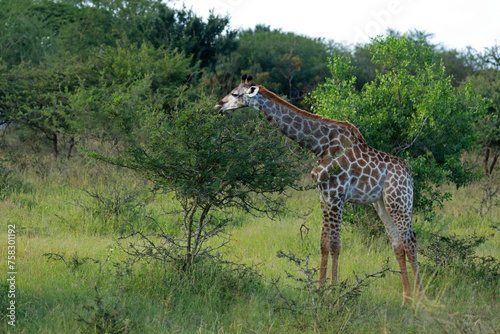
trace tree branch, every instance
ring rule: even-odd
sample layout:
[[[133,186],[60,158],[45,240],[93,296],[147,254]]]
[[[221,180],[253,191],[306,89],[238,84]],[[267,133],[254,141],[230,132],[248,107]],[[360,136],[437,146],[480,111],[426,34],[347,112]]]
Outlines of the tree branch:
[[[400,154],[407,149],[414,145],[414,144],[418,138],[421,134],[428,118],[429,117],[426,117],[423,122],[421,127],[418,133],[417,134],[410,143],[402,147],[397,148],[397,152],[398,156]]]

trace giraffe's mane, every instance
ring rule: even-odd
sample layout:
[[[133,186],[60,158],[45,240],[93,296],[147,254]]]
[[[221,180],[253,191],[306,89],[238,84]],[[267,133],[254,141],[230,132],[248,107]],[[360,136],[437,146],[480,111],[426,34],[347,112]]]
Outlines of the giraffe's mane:
[[[346,127],[347,128],[352,131],[355,136],[361,141],[366,142],[364,138],[358,129],[354,125],[347,121],[340,121],[332,119],[327,118],[320,115],[314,114],[301,109],[282,99],[272,92],[263,87],[264,86],[259,85],[259,93],[265,96],[271,100],[295,112],[308,118],[315,119],[327,123],[331,123]]]

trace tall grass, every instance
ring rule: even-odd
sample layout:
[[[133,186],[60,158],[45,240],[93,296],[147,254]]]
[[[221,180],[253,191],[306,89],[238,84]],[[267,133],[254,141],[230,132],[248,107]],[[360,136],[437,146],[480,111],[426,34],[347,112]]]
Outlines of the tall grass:
[[[6,225],[15,223],[18,230],[18,320],[15,333],[85,333],[92,332],[169,333],[214,333],[218,332],[291,333],[315,332],[404,333],[496,333],[500,327],[499,281],[482,284],[478,280],[455,270],[443,270],[438,274],[424,265],[422,274],[427,296],[427,300],[402,307],[402,290],[399,275],[388,274],[362,290],[360,296],[351,302],[341,314],[334,313],[320,324],[309,315],[297,317],[285,309],[280,309],[280,300],[274,282],[279,279],[280,288],[294,301],[305,301],[309,296],[302,290],[295,290],[286,272],[301,277],[295,265],[276,256],[278,251],[290,252],[300,257],[310,256],[310,266],[319,267],[319,242],[321,230],[321,213],[316,191],[289,192],[288,207],[276,221],[235,211],[228,231],[232,240],[221,256],[228,264],[206,260],[187,272],[170,265],[150,260],[137,262],[124,254],[116,243],[117,237],[127,232],[125,223],[132,223],[147,231],[154,231],[153,218],[173,233],[182,233],[177,216],[164,214],[175,209],[172,199],[160,194],[151,197],[146,183],[129,171],[76,158],[69,161],[53,162],[50,157],[34,161],[34,155],[23,153],[12,157],[2,165],[10,170],[7,182],[11,185],[0,196],[0,240],[6,240]],[[498,204],[492,205],[488,210],[478,211],[478,204],[484,194],[484,185],[479,183],[459,190],[450,188],[454,199],[444,204],[432,221],[426,221],[417,215],[413,222],[421,246],[434,234],[468,236],[474,234],[488,237],[477,249],[477,255],[500,258],[500,232],[492,226],[498,226]],[[356,282],[356,276],[379,271],[389,258],[389,267],[395,269],[397,264],[385,235],[378,236],[362,233],[361,226],[349,224],[343,229],[339,279],[349,285]],[[3,317],[0,329],[14,333]],[[4,292],[1,299],[3,310],[6,300]],[[2,256],[1,268],[7,267]],[[420,254],[420,262],[428,261]]]

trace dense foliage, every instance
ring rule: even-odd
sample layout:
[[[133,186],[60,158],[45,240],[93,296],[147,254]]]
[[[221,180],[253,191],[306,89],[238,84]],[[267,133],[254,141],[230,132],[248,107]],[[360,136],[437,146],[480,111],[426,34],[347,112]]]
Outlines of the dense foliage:
[[[447,182],[454,182],[458,187],[471,182],[475,176],[470,166],[459,161],[463,153],[474,149],[479,135],[474,123],[484,118],[486,103],[480,96],[474,94],[468,85],[460,90],[455,89],[442,64],[436,65],[435,54],[428,45],[403,37],[388,37],[384,39],[376,39],[369,45],[373,64],[378,67],[375,79],[365,85],[359,94],[355,88],[356,77],[352,75],[353,69],[348,58],[335,56],[330,62],[331,77],[312,96],[313,110],[330,118],[347,120],[358,126],[370,145],[386,152],[401,156],[405,159],[412,171],[416,187],[415,208],[431,210],[433,205],[442,201],[448,195],[442,193],[438,187]]]
[[[500,48],[496,46],[486,50],[484,54],[480,55],[484,68],[476,73],[466,78],[463,84],[468,84],[474,92],[488,99],[490,103],[488,108],[486,117],[475,124],[480,135],[479,142],[484,154],[483,167],[485,174],[490,175],[493,171],[500,154],[500,60]]]
[[[167,112],[162,112],[163,101],[158,101],[141,112],[144,116],[144,129],[136,126],[130,131],[126,130],[125,150],[116,158],[93,153],[94,157],[111,163],[138,171],[147,179],[151,180],[156,191],[171,193],[181,208],[185,239],[175,241],[169,248],[169,257],[186,265],[190,265],[197,256],[210,256],[210,248],[206,248],[203,243],[221,233],[228,220],[223,216],[213,213],[221,211],[227,213],[230,208],[239,208],[254,214],[276,215],[283,211],[284,193],[287,187],[299,187],[298,183],[305,171],[300,159],[291,153],[292,149],[289,142],[275,130],[270,130],[268,125],[255,114],[241,114],[230,117],[220,115],[213,109],[213,98],[201,98],[192,102],[181,95],[176,101],[176,105]],[[124,114],[117,114],[116,122],[126,127],[128,122]],[[185,255],[173,254],[183,250]],[[172,236],[164,235],[165,239],[171,240]]]

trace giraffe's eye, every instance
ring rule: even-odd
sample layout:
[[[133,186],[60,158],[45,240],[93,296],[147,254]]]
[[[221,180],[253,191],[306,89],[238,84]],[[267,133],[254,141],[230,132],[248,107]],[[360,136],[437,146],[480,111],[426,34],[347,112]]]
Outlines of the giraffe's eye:
[[[231,95],[235,97],[239,97],[240,96],[236,93],[232,93]]]

